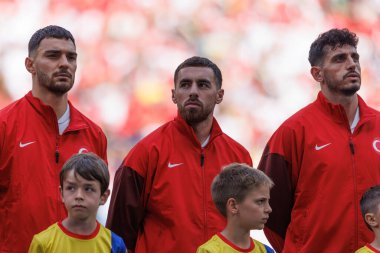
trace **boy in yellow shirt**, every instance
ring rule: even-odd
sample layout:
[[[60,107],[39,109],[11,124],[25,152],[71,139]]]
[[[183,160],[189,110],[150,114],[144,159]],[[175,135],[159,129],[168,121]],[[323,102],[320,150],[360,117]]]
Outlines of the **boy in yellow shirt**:
[[[122,239],[97,221],[96,216],[99,206],[105,204],[110,193],[109,187],[109,174],[107,166],[104,161],[93,153],[87,153],[73,155],[64,165],[60,173],[60,190],[62,199],[68,212],[68,217],[63,220],[52,225],[45,230],[34,236],[29,249],[29,253],[76,253],[93,252],[126,253],[126,248]]]
[[[262,243],[250,237],[250,230],[255,229],[263,229],[266,222],[272,210],[269,204],[270,190],[273,185],[272,180],[262,172],[245,164],[232,163],[224,168],[219,175],[214,178],[211,188],[212,198],[219,212],[227,218],[227,225],[223,231],[215,235],[208,241],[197,249],[197,253],[237,253],[241,252],[258,253],[274,253],[273,249]]]
[[[375,233],[375,237],[373,242],[364,246],[356,251],[355,253],[380,253],[380,185],[376,185],[378,186],[371,187],[364,193],[360,201],[361,212],[365,222],[370,229]]]

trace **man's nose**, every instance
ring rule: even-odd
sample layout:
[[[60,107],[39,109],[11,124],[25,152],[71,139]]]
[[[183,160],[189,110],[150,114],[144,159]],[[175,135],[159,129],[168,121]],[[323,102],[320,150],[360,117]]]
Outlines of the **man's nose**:
[[[357,63],[352,57],[348,57],[347,62],[347,68],[350,69],[355,69],[357,67]]]
[[[59,60],[59,66],[62,67],[68,68],[69,66],[69,60],[68,60],[66,55],[61,55],[60,59]]]
[[[190,90],[190,96],[198,95],[199,91],[198,87],[195,82],[193,83],[192,84]]]

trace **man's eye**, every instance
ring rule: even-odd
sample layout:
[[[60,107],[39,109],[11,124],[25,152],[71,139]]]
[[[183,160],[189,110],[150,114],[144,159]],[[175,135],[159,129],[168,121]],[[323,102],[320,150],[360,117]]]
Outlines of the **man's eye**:
[[[189,85],[189,83],[185,82],[184,83],[180,83],[180,87],[188,87]]]
[[[68,58],[68,59],[72,61],[74,61],[78,58],[74,55],[70,55],[66,57]]]

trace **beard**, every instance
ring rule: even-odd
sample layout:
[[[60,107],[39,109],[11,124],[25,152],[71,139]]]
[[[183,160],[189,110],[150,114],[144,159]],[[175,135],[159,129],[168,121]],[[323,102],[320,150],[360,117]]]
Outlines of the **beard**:
[[[360,88],[360,82],[358,83],[351,83],[350,85],[346,85],[341,87],[338,87],[340,86],[333,83],[336,83],[327,79],[326,78],[326,83],[329,90],[335,93],[343,94],[345,96],[351,96],[355,94]]]
[[[183,119],[188,123],[186,124],[192,125],[197,124],[204,121],[212,114],[213,110],[213,108],[207,108],[209,107],[204,108],[202,104],[202,107],[200,108],[192,108],[188,109],[186,108],[182,105],[178,105],[178,109],[179,113]]]
[[[37,76],[39,84],[45,88],[52,93],[56,95],[63,95],[69,91],[73,86],[74,79],[72,75],[72,77],[70,81],[68,82],[61,83],[54,80],[48,76],[48,75],[41,71],[37,70]]]

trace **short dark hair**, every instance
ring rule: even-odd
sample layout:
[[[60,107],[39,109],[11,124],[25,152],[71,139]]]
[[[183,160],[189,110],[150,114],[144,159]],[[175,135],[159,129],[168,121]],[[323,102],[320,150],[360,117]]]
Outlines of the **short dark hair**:
[[[50,25],[36,31],[32,36],[29,41],[28,46],[28,55],[30,56],[32,52],[33,52],[38,48],[41,41],[46,38],[51,38],[64,39],[71,40],[75,47],[75,40],[72,34],[67,30],[66,29],[59,26],[54,25]]]
[[[93,153],[82,153],[80,154],[75,154],[64,164],[60,173],[60,185],[63,189],[63,182],[65,178],[68,171],[74,170],[74,173],[79,175],[85,179],[91,181],[95,180],[100,182],[101,188],[101,194],[103,195],[108,188],[110,179],[110,177],[107,165],[100,157]]]
[[[342,29],[338,29],[334,28],[324,33],[320,34],[316,40],[312,43],[309,51],[309,55],[308,59],[312,67],[313,66],[321,65],[323,58],[325,55],[326,46],[331,46],[333,50],[338,47],[342,47],[344,45],[349,45],[357,48],[357,46],[359,39],[355,33],[351,32],[346,28]]]
[[[197,56],[193,56],[193,57],[187,59],[179,65],[175,71],[174,76],[174,82],[175,84],[178,78],[178,74],[181,69],[188,67],[207,67],[212,69],[214,73],[217,87],[219,90],[222,86],[222,75],[221,71],[215,63],[214,63],[210,60],[206,58]]]
[[[361,212],[364,220],[368,228],[372,229],[369,225],[365,220],[365,215],[368,213],[376,213],[378,210],[378,205],[380,202],[380,185],[375,185],[377,186],[370,187],[362,196],[360,203]]]
[[[222,170],[214,179],[211,186],[211,192],[213,201],[218,210],[223,216],[227,217],[226,209],[226,205],[229,198],[234,198],[238,202],[242,202],[247,195],[249,191],[256,189],[263,185],[267,185],[270,189],[274,184],[273,182],[266,174],[259,170],[251,167],[246,164],[236,163],[232,163],[222,169]]]

